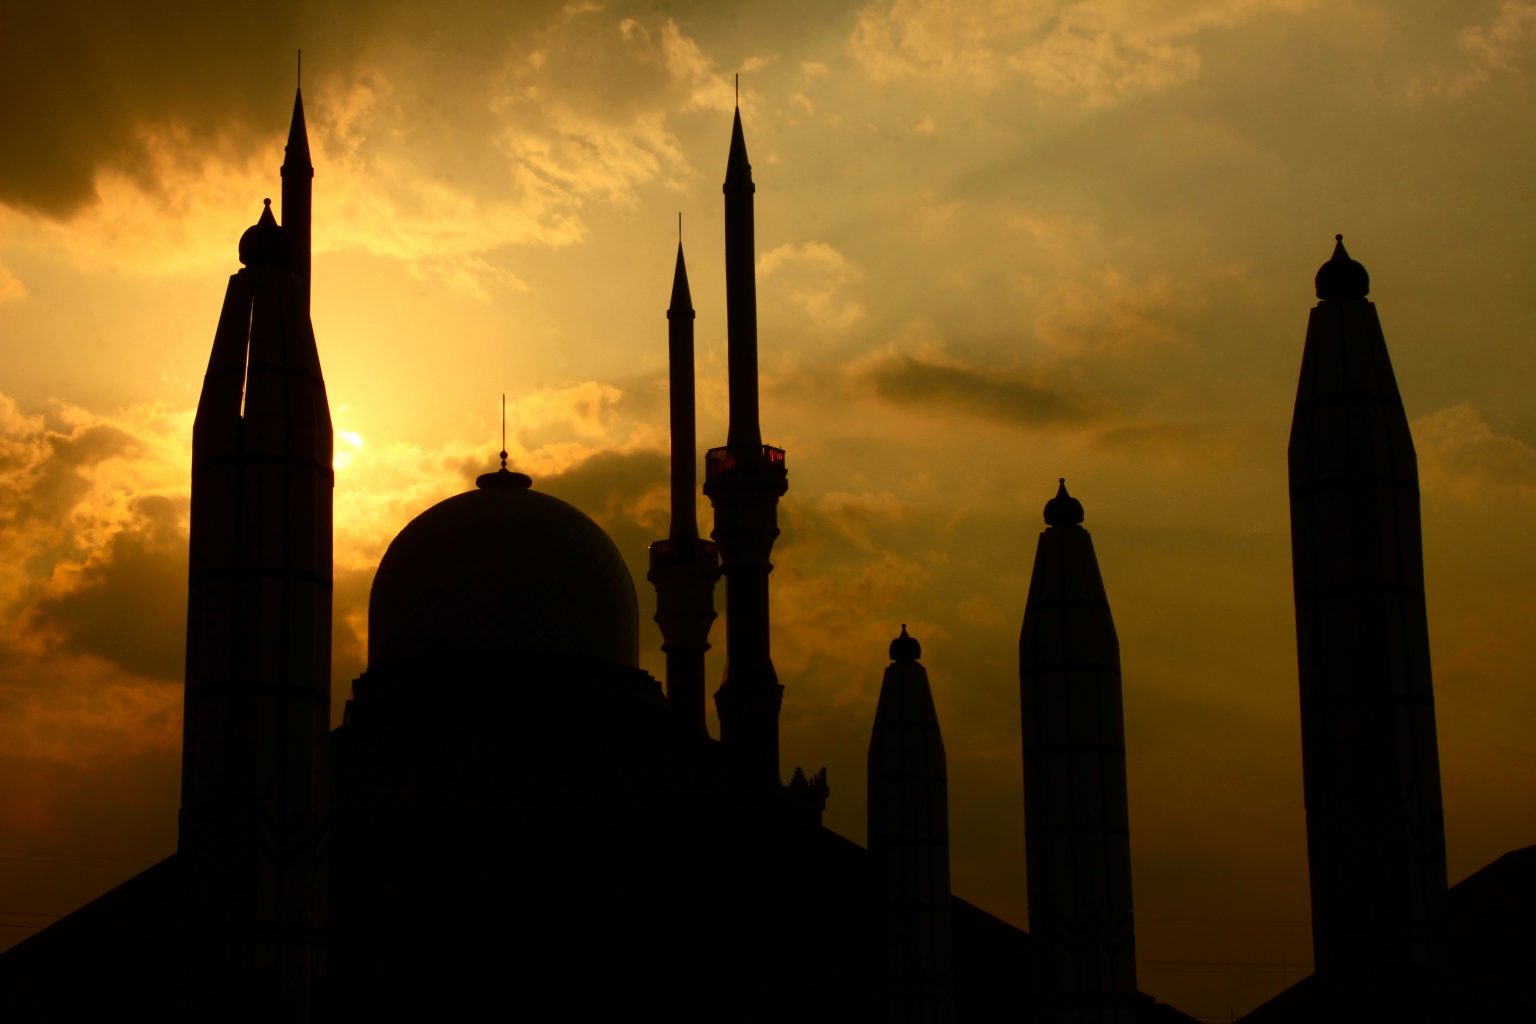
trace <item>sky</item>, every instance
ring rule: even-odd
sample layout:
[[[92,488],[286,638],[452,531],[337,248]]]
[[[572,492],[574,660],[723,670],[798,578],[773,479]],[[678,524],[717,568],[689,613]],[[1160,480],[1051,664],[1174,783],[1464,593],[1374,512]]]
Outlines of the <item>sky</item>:
[[[644,549],[666,532],[666,309],[680,211],[697,322],[700,446],[724,443],[725,393],[722,182],[736,75],[755,181],[763,435],[789,452],[773,586],[774,658],[784,685],[783,766],[829,767],[828,825],[862,841],[865,750],[888,643],[904,622],[921,641],[948,750],[955,892],[1019,926],[1026,923],[1016,640],[1043,506],[1061,476],[1084,505],[1122,644],[1140,987],[1208,1020],[1244,1012],[1305,972],[1310,956],[1285,452],[1313,276],[1339,232],[1368,271],[1417,447],[1450,879],[1536,840],[1536,536],[1536,411],[1533,383],[1536,4],[1527,0],[848,0],[780,3],[95,3],[21,1],[0,12],[0,420],[0,944],[13,944],[175,848],[191,421],[237,239],[277,190],[299,47],[314,166],[313,314],[337,434],[334,716],[365,663],[368,584],[386,544],[413,516],[494,466],[503,391],[512,464],[601,522],[628,557],[641,600],[643,665],[662,672]]]

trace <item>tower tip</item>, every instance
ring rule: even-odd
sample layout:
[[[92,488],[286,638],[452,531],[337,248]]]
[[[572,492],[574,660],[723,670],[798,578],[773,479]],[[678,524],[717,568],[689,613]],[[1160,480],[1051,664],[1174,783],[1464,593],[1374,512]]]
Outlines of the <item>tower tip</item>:
[[[894,662],[909,663],[918,661],[921,656],[921,650],[919,642],[908,634],[906,624],[902,623],[900,635],[891,642],[889,649],[890,659]]]
[[[1085,519],[1082,503],[1067,492],[1064,478],[1059,478],[1058,490],[1055,496],[1047,502],[1044,508],[1044,520],[1049,527],[1079,526]]]
[[[1354,300],[1364,299],[1369,294],[1369,275],[1363,265],[1350,257],[1343,243],[1342,233],[1335,235],[1335,247],[1330,258],[1318,270],[1314,280],[1316,297],[1323,301]]]

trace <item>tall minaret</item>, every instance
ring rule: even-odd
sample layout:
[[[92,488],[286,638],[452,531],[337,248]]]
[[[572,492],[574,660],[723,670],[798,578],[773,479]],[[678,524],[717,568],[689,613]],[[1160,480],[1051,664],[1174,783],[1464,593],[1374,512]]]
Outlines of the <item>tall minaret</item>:
[[[1047,526],[1039,538],[1020,639],[1026,853],[1030,931],[1040,944],[1040,1020],[1061,1024],[1135,1024],[1138,1013],[1123,715],[1118,640],[1081,503],[1068,494],[1063,481],[1043,512]]]
[[[296,88],[294,104],[284,162],[280,170],[282,180],[281,195],[282,227],[289,240],[293,270],[301,284],[305,313],[310,309],[312,192],[314,169],[312,165],[303,105],[301,88]]]
[[[313,981],[324,970],[332,575],[332,429],[322,375],[289,240],[272,215],[270,202],[240,241],[241,270],[230,279],[194,424],[184,742],[178,857],[185,873],[185,962],[189,1020],[308,1021]]]
[[[778,717],[783,693],[770,657],[769,594],[770,554],[778,532],[775,507],[788,486],[783,449],[762,444],[758,415],[755,272],[753,229],[753,185],[738,108],[735,114],[724,186],[728,339],[729,419],[727,445],[707,452],[704,491],[714,506],[715,526],[712,535],[719,548],[722,574],[727,578],[725,678],[715,696],[723,747],[744,783],[765,793],[779,787]]]
[[[1289,471],[1304,783],[1316,973],[1339,1020],[1428,1021],[1442,1019],[1438,982],[1446,944],[1447,870],[1424,586],[1416,457],[1407,421],[1364,268],[1349,257],[1338,235],[1334,252],[1315,277],[1318,303],[1310,313],[1289,448]]]
[[[648,578],[658,591],[655,620],[661,628],[666,659],[667,695],[674,714],[701,733],[706,733],[704,662],[710,627],[714,619],[713,590],[719,571],[715,544],[699,537],[696,512],[696,443],[694,393],[694,317],[682,245],[679,239],[671,299],[667,313],[669,327],[671,523],[668,539],[651,544]]]
[[[945,1024],[954,1020],[946,757],[926,670],[919,662],[921,648],[903,626],[900,636],[890,644],[891,663],[884,672],[868,754],[868,843],[871,867],[877,1019],[895,1024]]]

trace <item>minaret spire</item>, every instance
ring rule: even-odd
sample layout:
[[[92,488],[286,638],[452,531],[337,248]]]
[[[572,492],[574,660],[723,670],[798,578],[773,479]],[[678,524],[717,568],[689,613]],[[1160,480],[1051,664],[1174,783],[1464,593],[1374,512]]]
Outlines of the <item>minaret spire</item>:
[[[783,450],[763,444],[758,420],[757,347],[752,183],[739,108],[735,112],[724,186],[729,396],[729,425],[726,445],[707,452],[704,491],[716,511],[713,538],[719,546],[722,573],[727,579],[726,670],[715,700],[721,723],[721,742],[744,782],[755,791],[776,791],[780,785],[778,723],[782,692],[770,655],[769,598],[770,554],[778,532],[775,507],[788,486]]]
[[[310,304],[312,195],[314,168],[312,164],[303,104],[301,85],[297,85],[284,161],[280,171],[282,179],[282,225],[291,245],[291,261],[302,288],[303,306],[307,316]],[[299,51],[300,73],[302,55]]]
[[[1057,493],[1045,507],[1020,638],[1021,721],[1023,730],[1026,858],[1030,931],[1039,943],[1039,1019],[1058,1024],[1135,1024],[1140,1018],[1137,992],[1120,662],[1117,637],[1090,535],[1082,526],[1084,509],[1060,481]]]
[[[1304,788],[1316,976],[1328,1007],[1319,1020],[1439,1021],[1451,1016],[1439,988],[1447,938],[1447,867],[1424,584],[1417,466],[1410,430],[1375,306],[1367,300],[1369,276],[1337,237],[1334,251],[1315,276],[1318,303],[1310,312],[1288,454]]]
[[[735,110],[723,192],[725,197],[725,254],[726,266],[729,399],[727,447],[745,451],[762,445],[759,418],[757,369],[758,364],[755,271],[754,202],[755,188],[745,146],[740,110]]]
[[[697,462],[694,397],[694,318],[682,243],[679,237],[671,296],[668,310],[671,459],[671,521],[668,539],[651,544],[648,578],[658,591],[656,620],[661,629],[667,662],[667,692],[674,714],[700,732],[706,732],[704,657],[709,648],[708,633],[714,618],[713,589],[719,573],[715,543],[699,538],[696,510]]]

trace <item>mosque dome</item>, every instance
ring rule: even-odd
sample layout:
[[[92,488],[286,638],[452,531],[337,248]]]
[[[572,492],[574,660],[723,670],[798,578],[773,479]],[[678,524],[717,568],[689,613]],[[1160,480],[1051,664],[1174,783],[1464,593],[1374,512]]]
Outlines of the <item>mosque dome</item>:
[[[476,489],[447,499],[421,513],[396,536],[383,556],[373,583],[369,605],[368,653],[370,669],[413,668],[469,660],[515,661],[519,656],[585,659],[638,667],[638,611],[634,583],[618,549],[602,528],[573,505],[531,489],[528,476],[503,470],[479,477]]]

